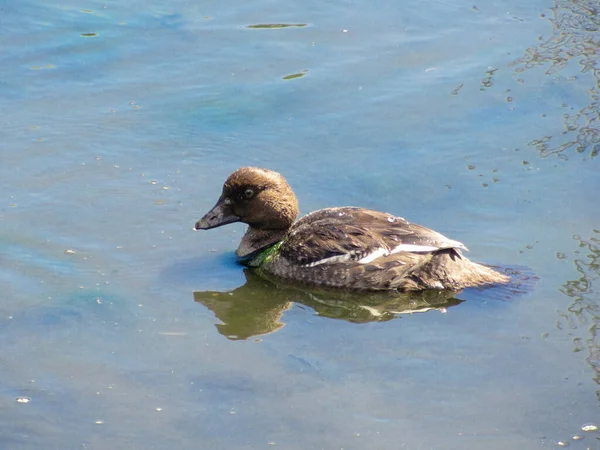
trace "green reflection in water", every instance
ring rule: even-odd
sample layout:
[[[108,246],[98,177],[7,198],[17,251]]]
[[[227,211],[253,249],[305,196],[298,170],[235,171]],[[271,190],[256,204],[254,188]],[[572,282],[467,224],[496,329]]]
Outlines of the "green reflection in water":
[[[575,251],[576,258],[574,262],[576,268],[580,275],[579,278],[565,282],[560,291],[574,300],[566,312],[562,312],[561,316],[570,330],[574,333],[580,324],[588,327],[589,335],[585,337],[574,337],[575,351],[587,351],[587,361],[595,372],[594,380],[600,385],[600,289],[597,284],[600,279],[600,230],[593,230],[593,236],[586,241],[577,236],[573,236],[579,243],[579,250]],[[558,259],[565,259],[565,254],[557,254]],[[600,388],[595,393],[600,402]],[[562,329],[561,321],[557,326]]]
[[[292,27],[305,27],[309,24],[290,24],[277,23],[273,24],[258,24],[248,25],[247,28],[254,29],[276,29]]]
[[[562,71],[572,59],[580,64],[582,73],[591,72],[595,84],[589,88],[590,104],[574,114],[567,113],[563,115],[565,130],[560,137],[547,136],[531,141],[528,145],[537,149],[543,158],[554,153],[566,159],[563,151],[573,149],[580,153],[589,153],[589,157],[596,157],[600,151],[600,66],[600,22],[598,18],[598,0],[577,1],[567,0],[556,0],[552,11],[554,16],[550,20],[553,27],[553,35],[536,47],[527,48],[525,55],[514,62],[515,72],[520,73],[535,67],[549,66],[545,74],[551,75]]]
[[[479,90],[484,91],[493,86],[493,78],[494,74],[498,71],[498,68],[490,68],[489,70],[485,72],[485,76],[483,80],[481,82],[481,86]]]
[[[303,70],[303,71],[296,73],[292,74],[282,77],[283,80],[289,80],[299,78],[304,76],[308,71],[309,70]]]
[[[446,291],[429,291],[408,294],[395,292],[370,293],[357,293],[317,289],[309,289],[286,285],[280,286],[261,277],[249,269],[245,269],[246,284],[230,292],[220,292],[210,291],[194,292],[194,300],[210,309],[222,323],[216,325],[220,334],[232,340],[244,339],[277,331],[284,325],[281,319],[283,313],[295,303],[307,306],[313,310],[320,316],[347,321],[353,323],[360,323],[388,321],[400,315],[435,310],[443,311],[447,308],[463,302],[455,297],[456,292]]]

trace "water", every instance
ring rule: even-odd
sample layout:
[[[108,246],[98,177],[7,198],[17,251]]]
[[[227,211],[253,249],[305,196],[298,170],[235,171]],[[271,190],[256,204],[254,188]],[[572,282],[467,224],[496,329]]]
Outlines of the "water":
[[[597,431],[582,431],[582,426],[599,423],[599,210],[598,27],[593,2],[500,2],[493,5],[462,2],[261,2],[238,6],[208,2],[0,1],[1,202],[0,207],[0,333],[2,340],[0,390],[0,448],[113,448],[458,449],[555,448],[561,440],[575,449],[600,448]],[[388,211],[435,229],[468,245],[472,259],[493,264],[530,267],[540,279],[531,293],[505,298],[472,290],[425,313],[393,315],[403,304],[370,311],[250,280],[232,258],[244,228],[237,224],[204,233],[191,233],[194,222],[215,203],[226,175],[242,165],[257,165],[282,172],[297,193],[303,214],[325,206],[356,205]],[[238,303],[222,302],[231,290]]]

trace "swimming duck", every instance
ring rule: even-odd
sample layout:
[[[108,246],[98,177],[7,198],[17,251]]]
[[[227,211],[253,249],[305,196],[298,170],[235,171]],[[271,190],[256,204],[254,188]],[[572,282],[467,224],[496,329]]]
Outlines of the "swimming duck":
[[[356,207],[338,207],[322,209],[308,214],[296,221],[299,212],[296,196],[282,175],[273,171],[252,167],[243,167],[232,173],[226,180],[216,205],[195,224],[195,230],[205,230],[236,222],[242,222],[250,225],[236,252],[239,261],[248,266],[257,268],[262,274],[287,282],[352,290],[387,290],[410,291],[429,289],[459,290],[467,287],[509,282],[509,277],[486,266],[469,261],[461,252],[468,249],[460,242],[449,239],[437,232],[387,213]]]

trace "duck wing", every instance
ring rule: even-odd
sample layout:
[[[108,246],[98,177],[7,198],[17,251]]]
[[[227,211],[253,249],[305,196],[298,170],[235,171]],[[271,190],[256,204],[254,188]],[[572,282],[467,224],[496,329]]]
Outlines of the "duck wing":
[[[410,253],[415,254],[425,254],[452,248],[460,255],[460,249],[468,250],[461,242],[449,239],[439,233],[422,226],[411,223],[402,218],[386,213],[354,207],[342,207],[318,210],[303,217],[294,225],[284,240],[279,250],[280,255],[295,265],[312,267],[323,264],[330,264],[353,261],[362,264],[370,263],[378,259],[394,254]]]

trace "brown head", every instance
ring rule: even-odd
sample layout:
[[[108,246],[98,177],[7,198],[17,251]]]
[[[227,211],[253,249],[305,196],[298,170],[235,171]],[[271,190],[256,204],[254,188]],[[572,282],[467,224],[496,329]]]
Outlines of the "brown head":
[[[287,231],[294,222],[298,214],[298,207],[296,198],[292,190],[286,181],[279,173],[264,169],[252,167],[243,167],[231,174],[224,184],[222,194],[214,207],[195,224],[195,230],[215,228],[227,224],[240,221],[249,225],[251,229],[260,230]]]

